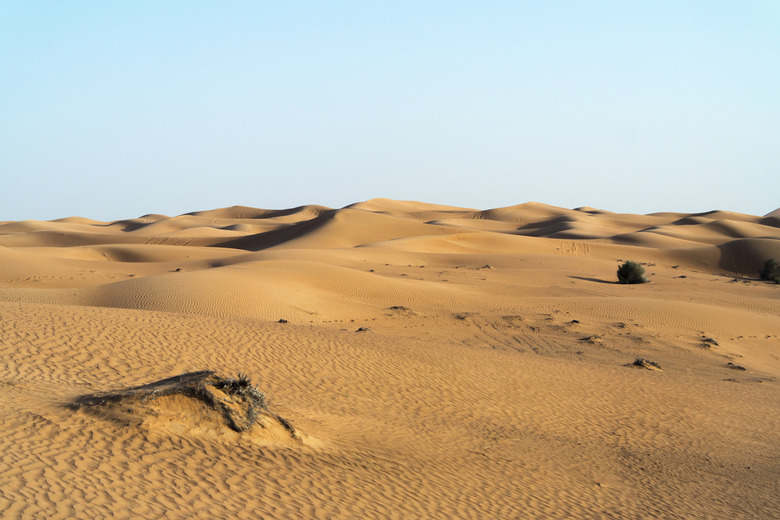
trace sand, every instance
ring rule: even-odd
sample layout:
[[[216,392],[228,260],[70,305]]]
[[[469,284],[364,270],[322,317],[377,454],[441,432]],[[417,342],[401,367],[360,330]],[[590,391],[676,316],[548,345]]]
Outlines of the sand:
[[[315,205],[275,211],[238,206],[171,217],[159,214],[107,223],[74,217],[50,221],[0,222],[0,517],[5,518],[592,518],[641,519],[779,518],[780,501],[780,287],[756,278],[765,258],[780,258],[780,222],[777,211],[763,217],[720,211],[703,213],[617,214],[590,208],[565,209],[536,203],[485,210],[379,199],[335,209]],[[140,387],[176,376],[206,370],[234,379],[241,371],[265,394],[269,417],[283,417],[296,433],[260,422],[247,431],[236,432],[216,410],[184,395],[141,395],[130,401],[74,407],[88,397]],[[650,284],[617,285],[615,270],[625,259],[643,262]]]

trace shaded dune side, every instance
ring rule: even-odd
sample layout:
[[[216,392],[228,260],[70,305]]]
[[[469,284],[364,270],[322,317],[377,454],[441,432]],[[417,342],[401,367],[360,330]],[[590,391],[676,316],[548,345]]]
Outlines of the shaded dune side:
[[[143,243],[155,238],[179,238],[175,245],[210,245],[230,237],[271,230],[288,225],[313,219],[330,210],[322,206],[302,206],[286,210],[264,210],[252,208],[238,207],[190,213],[173,217],[152,214],[133,219],[120,220],[107,223],[74,217],[49,221],[0,222],[0,245],[12,247],[31,247],[44,246],[67,247],[86,245],[121,243]]]
[[[776,239],[762,238],[748,238],[731,241],[716,247],[721,253],[719,265],[722,269],[738,273],[743,273],[751,275],[755,275],[762,265],[764,260],[770,258],[780,259],[780,240]]]
[[[518,229],[517,233],[530,236],[552,238],[577,239],[589,240],[612,235],[616,232],[616,229],[603,225],[597,221],[578,216],[561,216],[544,222],[531,224]]]
[[[500,232],[511,232],[516,229],[516,225],[510,222],[504,222],[496,220],[465,218],[451,218],[447,219],[436,219],[426,222],[429,224],[441,226],[446,226],[463,229],[474,230]]]
[[[659,226],[649,228],[645,231],[698,242],[717,244],[733,238],[756,238],[776,235],[777,231],[774,227],[752,222],[725,220],[702,221],[698,219],[692,222],[691,219],[683,219],[671,225]]]
[[[148,236],[198,236],[202,230],[212,229],[212,234],[220,233],[225,236],[230,236],[232,232],[248,232],[255,233],[277,229],[284,226],[310,220],[330,210],[318,207],[300,207],[289,211],[279,210],[270,211],[256,210],[259,216],[252,218],[234,218],[230,216],[234,212],[228,211],[223,214],[220,210],[212,210],[205,215],[199,214],[187,214],[148,223],[123,230],[130,233]]]
[[[215,244],[217,247],[240,249],[250,251],[257,251],[269,248],[304,237],[309,234],[315,232],[323,226],[329,221],[334,218],[335,210],[329,210],[310,219],[269,231],[255,234],[241,238],[222,242]]]
[[[661,233],[648,232],[647,230],[617,234],[605,240],[611,243],[649,248],[660,250],[691,248],[699,248],[703,245],[699,241],[672,236]]]
[[[328,211],[310,220],[302,222],[280,229],[220,243],[219,246],[254,251],[276,247],[322,249],[345,248],[410,236],[446,234],[452,231],[443,226],[431,225],[380,213],[372,213],[361,210],[345,209]]]
[[[169,216],[160,214],[147,214],[140,217],[132,219],[126,219],[114,221],[105,225],[117,231],[126,232],[131,232],[159,221],[164,221],[173,218]]]
[[[567,213],[554,215],[544,219],[527,223],[517,228],[517,233],[531,236],[555,238],[602,239],[608,239],[628,233],[640,232],[652,226],[668,224],[671,219],[659,216],[617,214],[600,212],[582,212],[573,210]]]
[[[780,215],[770,216],[760,219],[759,224],[760,224],[777,228],[780,228]]]

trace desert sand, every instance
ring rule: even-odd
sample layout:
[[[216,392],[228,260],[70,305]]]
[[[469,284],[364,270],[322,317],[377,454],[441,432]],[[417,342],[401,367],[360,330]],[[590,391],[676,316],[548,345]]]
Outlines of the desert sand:
[[[0,222],[0,517],[5,518],[261,518],[380,519],[464,518],[765,519],[780,518],[780,286],[758,280],[757,274],[766,258],[780,258],[780,210],[764,217],[720,211],[701,213],[618,214],[591,208],[566,209],[536,203],[486,210],[377,199],[337,209],[314,205],[281,210],[234,207],[170,217],[156,214],[106,223],[75,217],[51,221]],[[266,409],[242,432],[205,401],[167,391],[178,375],[210,370],[226,378],[247,377],[265,395]],[[643,263],[650,284],[617,285],[616,269],[625,259]],[[235,406],[221,385],[209,387],[209,400]],[[633,365],[638,357],[658,364]]]

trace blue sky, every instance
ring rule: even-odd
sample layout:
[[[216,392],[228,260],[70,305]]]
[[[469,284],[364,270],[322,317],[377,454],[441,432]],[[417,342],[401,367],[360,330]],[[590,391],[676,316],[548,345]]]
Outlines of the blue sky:
[[[566,207],[591,206],[618,212],[695,211],[722,209],[762,215],[780,206],[780,6],[776,1],[709,2],[337,1],[221,1],[29,2],[0,0],[0,220],[49,219],[78,215],[107,221],[150,213],[176,214],[239,204],[267,208],[283,208],[313,203],[336,207],[376,197],[416,200],[484,209],[535,201]]]

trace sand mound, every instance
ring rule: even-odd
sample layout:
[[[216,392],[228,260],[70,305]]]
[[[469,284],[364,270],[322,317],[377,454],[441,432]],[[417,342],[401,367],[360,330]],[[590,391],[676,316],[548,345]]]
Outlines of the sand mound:
[[[174,433],[225,438],[235,438],[235,434],[247,434],[253,441],[268,442],[300,442],[300,436],[288,421],[268,410],[264,396],[245,375],[240,374],[238,378],[223,378],[210,371],[200,371],[187,373],[147,384],[117,391],[88,394],[77,398],[68,406],[75,411],[82,410],[89,414],[127,425],[141,426],[147,429],[163,428]]]
[[[330,208],[318,205],[305,205],[289,209],[273,210],[262,209],[243,206],[233,206],[233,207],[187,213],[189,215],[214,219],[277,219],[285,217],[293,217],[288,220],[303,220],[312,218],[322,213],[330,210]]]
[[[761,225],[773,227],[780,228],[780,215],[775,216],[769,216],[762,218],[759,222]]]
[[[718,210],[712,210],[710,211],[692,214],[692,216],[698,216],[705,217],[711,220],[736,220],[750,222],[756,222],[759,217],[740,213]]]
[[[472,218],[511,222],[520,225],[525,225],[542,221],[563,215],[568,216],[574,214],[574,210],[569,210],[535,202],[530,202],[518,205],[492,209],[476,212]]]
[[[719,264],[722,268],[734,272],[756,275],[763,265],[765,260],[769,258],[780,258],[780,240],[767,238],[748,238],[730,241],[717,247],[721,253],[721,258]]]
[[[221,247],[244,249],[254,251],[276,247],[304,249],[329,249],[354,247],[374,242],[391,240],[408,236],[430,235],[451,232],[444,227],[424,224],[414,219],[408,219],[379,212],[371,212],[353,209],[343,209],[325,212],[309,220],[303,221],[287,227],[234,240],[220,243]]]
[[[365,211],[371,213],[379,213],[402,218],[409,218],[423,221],[441,218],[445,215],[461,214],[475,211],[457,207],[413,201],[403,201],[381,198],[377,198],[363,202],[355,203],[347,206],[343,209],[348,209]]]

